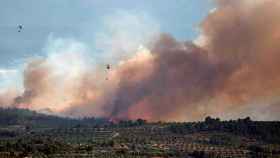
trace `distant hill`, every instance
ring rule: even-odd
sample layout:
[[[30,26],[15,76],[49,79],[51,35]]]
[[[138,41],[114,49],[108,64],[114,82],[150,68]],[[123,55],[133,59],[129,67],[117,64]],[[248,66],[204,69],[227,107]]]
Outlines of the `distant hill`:
[[[97,119],[93,117],[91,118],[76,119],[72,118],[61,117],[50,115],[40,113],[26,109],[8,108],[0,108],[0,127],[15,126],[17,125],[27,127],[31,127],[36,128],[36,127],[40,128],[44,127],[48,128],[67,127],[80,126],[84,126],[91,125],[91,126],[103,124],[109,122],[105,119],[101,119],[101,118]]]
[[[236,120],[222,121],[218,118],[216,118],[206,117],[205,121],[201,122],[179,123],[171,123],[168,128],[171,132],[176,133],[185,134],[189,133],[206,132],[224,132],[243,136],[250,137],[258,139],[272,143],[280,143],[280,122],[278,121],[253,121],[248,117],[241,119]]]
[[[17,131],[17,133],[20,129],[27,130],[25,129],[48,128],[52,129],[54,128],[59,129],[68,128],[107,127],[113,128],[118,127],[123,128],[127,127],[142,126],[140,125],[150,124],[167,127],[167,130],[173,133],[181,134],[185,134],[201,132],[223,132],[250,137],[258,138],[265,141],[275,143],[280,143],[280,121],[252,121],[249,117],[242,119],[225,121],[221,121],[219,118],[215,118],[207,117],[205,121],[199,122],[187,122],[177,123],[173,122],[152,123],[148,123],[144,120],[139,119],[132,121],[133,120],[120,121],[117,123],[111,123],[108,119],[100,118],[86,118],[78,119],[62,117],[51,115],[44,114],[29,110],[25,109],[9,108],[0,108],[0,134],[4,135],[9,131]]]

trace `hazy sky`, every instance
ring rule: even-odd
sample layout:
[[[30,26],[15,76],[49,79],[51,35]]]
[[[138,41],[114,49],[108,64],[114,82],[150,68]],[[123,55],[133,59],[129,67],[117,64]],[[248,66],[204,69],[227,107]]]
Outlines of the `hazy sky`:
[[[106,24],[105,19],[119,12],[124,12],[127,14],[139,14],[144,15],[159,26],[161,32],[169,33],[182,40],[189,39],[194,39],[197,35],[198,31],[196,30],[200,22],[207,14],[212,7],[211,1],[205,0],[156,0],[143,0],[139,1],[125,0],[27,0],[9,0],[0,2],[0,69],[12,69],[20,64],[24,59],[32,57],[36,55],[43,55],[45,51],[42,51],[46,44],[47,39],[51,35],[62,38],[72,38],[85,43],[94,47],[92,43],[98,40],[97,33],[104,28]],[[23,31],[18,34],[17,27],[20,23],[24,26]],[[122,18],[113,17],[115,20],[122,21]]]

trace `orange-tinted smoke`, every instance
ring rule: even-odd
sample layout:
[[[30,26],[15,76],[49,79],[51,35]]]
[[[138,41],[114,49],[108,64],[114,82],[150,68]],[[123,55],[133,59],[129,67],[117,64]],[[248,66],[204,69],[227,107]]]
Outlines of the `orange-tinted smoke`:
[[[221,104],[233,104],[229,110],[234,111],[234,108],[238,108],[238,105],[251,104],[251,102],[258,100],[262,103],[263,98],[271,97],[275,99],[279,95],[280,85],[280,73],[278,69],[280,65],[279,61],[280,57],[280,47],[279,43],[280,37],[280,19],[278,18],[280,14],[280,2],[276,0],[268,0],[264,1],[258,0],[250,0],[246,1],[238,0],[219,0],[217,9],[214,13],[210,14],[202,24],[203,35],[206,37],[206,42],[205,49],[207,49],[212,59],[223,67],[228,69],[232,72],[217,95],[220,98],[224,97],[225,103]],[[278,114],[271,112],[271,118],[275,119],[279,119]],[[270,101],[265,100],[263,105],[256,105],[255,108],[261,108],[257,106],[265,106],[265,104],[271,104]],[[280,108],[276,103],[274,108]],[[251,115],[259,115],[257,114],[251,113]]]
[[[48,61],[38,61],[30,63],[25,70],[24,93],[15,99],[15,106],[30,107],[34,109],[49,108],[60,114],[71,116],[95,116],[108,117],[114,119],[133,119],[142,118],[152,121],[183,121],[198,120],[208,115],[220,116],[224,118],[237,117],[245,115],[249,115],[256,119],[279,119],[279,102],[278,97],[280,93],[280,74],[279,70],[280,64],[279,60],[280,54],[280,2],[276,0],[216,0],[217,8],[207,16],[201,25],[201,29],[203,42],[196,44],[192,42],[181,42],[166,34],[159,35],[147,51],[138,53],[133,57],[113,66],[110,72],[102,73],[103,68],[96,70],[89,68],[73,78],[68,79],[64,76],[57,76],[54,69]],[[264,108],[267,112],[265,117],[262,116]]]
[[[195,120],[200,119],[206,115],[227,116],[241,116],[246,113],[258,119],[259,112],[262,107],[270,104],[274,104],[273,108],[280,108],[275,102],[275,98],[279,95],[280,85],[279,59],[280,55],[280,18],[280,2],[275,0],[260,1],[226,0],[219,0],[217,3],[217,9],[213,12],[203,21],[201,26],[204,43],[200,48],[190,43],[179,42],[167,35],[160,36],[156,44],[152,47],[151,51],[155,58],[153,61],[153,73],[147,78],[131,83],[129,74],[140,73],[142,72],[132,66],[127,68],[128,73],[120,74],[121,81],[117,90],[115,98],[109,105],[113,108],[111,112],[111,117],[130,118],[136,118],[140,117],[152,120]],[[256,110],[250,113],[239,111],[246,106],[253,106]],[[279,119],[278,113],[271,112],[270,119]]]

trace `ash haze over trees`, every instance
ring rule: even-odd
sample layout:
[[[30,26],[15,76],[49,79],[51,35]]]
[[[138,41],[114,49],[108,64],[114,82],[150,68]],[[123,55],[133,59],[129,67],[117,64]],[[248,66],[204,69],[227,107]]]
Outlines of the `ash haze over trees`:
[[[110,24],[112,28],[120,29],[111,38],[101,35],[104,42],[98,44],[112,54],[114,60],[108,60],[109,55],[105,54],[102,58],[113,63],[110,71],[106,71],[106,64],[98,63],[92,63],[89,57],[90,51],[87,45],[74,39],[60,39],[50,38],[46,51],[50,52],[48,56],[29,60],[25,65],[23,76],[23,91],[15,91],[12,87],[1,92],[0,101],[2,105],[15,107],[28,108],[40,111],[50,111],[59,115],[76,116],[94,116],[109,117],[115,119],[134,119],[141,118],[153,121],[163,120],[168,121],[199,120],[208,115],[218,116],[224,118],[230,118],[243,117],[249,115],[254,119],[279,120],[279,111],[280,73],[278,69],[280,53],[280,2],[276,0],[215,0],[216,6],[202,22],[200,27],[201,33],[195,41],[181,41],[169,34],[161,33],[158,25],[145,15],[138,16],[126,15],[124,19],[134,19],[134,23],[141,25],[136,32],[131,33],[128,26]],[[187,20],[182,22],[187,24]],[[139,41],[142,45],[138,45]]]

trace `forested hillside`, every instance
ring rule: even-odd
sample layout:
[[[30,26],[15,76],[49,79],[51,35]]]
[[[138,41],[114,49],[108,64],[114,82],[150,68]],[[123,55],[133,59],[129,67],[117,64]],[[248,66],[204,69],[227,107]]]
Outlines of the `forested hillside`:
[[[72,118],[60,117],[57,116],[44,114],[29,110],[25,109],[9,108],[0,108],[0,127],[15,126],[20,126],[28,128],[32,127],[33,128],[45,127],[46,128],[56,128],[60,127],[61,128],[79,126],[92,126],[102,124],[109,122],[105,119],[101,119],[101,118],[97,119],[93,117],[91,118],[86,118],[76,119]]]

